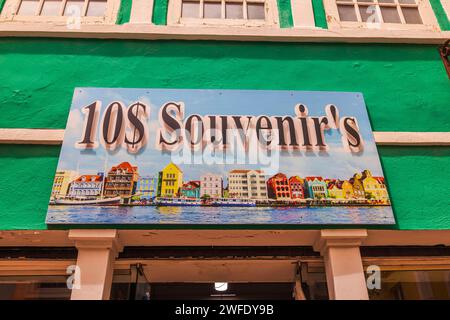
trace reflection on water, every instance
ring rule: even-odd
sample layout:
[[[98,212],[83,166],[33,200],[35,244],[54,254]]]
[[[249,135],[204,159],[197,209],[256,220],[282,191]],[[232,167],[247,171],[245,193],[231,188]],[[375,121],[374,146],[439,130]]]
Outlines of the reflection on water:
[[[159,207],[157,208],[159,213],[164,214],[181,214],[182,212],[181,207],[177,207],[173,206],[175,207]]]
[[[47,223],[74,224],[391,224],[395,223],[391,207],[386,206],[378,207],[335,207],[295,208],[283,207],[279,208],[259,207],[164,207],[145,206],[125,207],[73,206],[50,206],[47,215]]]

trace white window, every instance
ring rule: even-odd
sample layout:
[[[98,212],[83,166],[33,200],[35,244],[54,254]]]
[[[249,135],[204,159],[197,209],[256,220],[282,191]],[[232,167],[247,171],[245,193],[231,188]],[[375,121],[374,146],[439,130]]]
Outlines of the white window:
[[[324,4],[330,28],[356,28],[364,27],[372,29],[406,29],[434,29],[438,30],[438,24],[433,11],[428,0],[324,0]]]
[[[223,25],[228,26],[233,25],[256,26],[268,26],[278,24],[278,13],[276,0],[169,0],[168,21],[168,25]]]
[[[61,22],[67,22],[69,29],[75,29],[80,23],[115,23],[120,4],[120,0],[7,0],[0,16],[0,20],[19,21],[42,22],[50,21]]]

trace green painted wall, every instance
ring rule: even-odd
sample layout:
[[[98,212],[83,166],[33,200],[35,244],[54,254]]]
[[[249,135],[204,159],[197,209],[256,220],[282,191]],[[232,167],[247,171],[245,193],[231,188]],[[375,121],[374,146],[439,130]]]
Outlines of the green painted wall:
[[[132,4],[132,0],[121,0],[121,3],[117,17],[116,24],[124,24],[129,22],[130,20],[131,10]]]
[[[450,147],[435,148],[431,147],[378,147],[385,175],[393,203],[394,210],[400,229],[450,229],[450,188],[443,186],[442,181],[450,181]]]
[[[450,131],[450,84],[435,46],[413,45],[386,45],[210,42],[176,41],[130,41],[108,40],[21,39],[3,38],[0,42],[0,78],[5,80],[0,87],[0,128],[65,128],[74,86],[112,87],[262,89],[363,91],[374,131]],[[442,188],[450,178],[450,148],[396,148],[380,147],[380,152],[398,223],[397,229],[450,229],[450,200],[448,188]],[[59,147],[43,146],[12,146],[2,145],[0,149],[0,229],[43,229],[47,203],[59,153]]]
[[[441,1],[443,0],[430,0],[430,3],[432,7],[438,21],[441,30],[450,30],[450,21],[443,7]]]
[[[0,127],[64,128],[73,90],[77,86],[192,88],[225,88],[360,91],[364,93],[374,130],[383,131],[450,131],[449,103],[450,99],[449,82],[436,46],[412,45],[322,44],[159,41],[139,41],[0,38],[0,79],[7,79],[0,87]]]
[[[153,11],[152,22],[156,25],[165,25],[168,23],[167,22],[168,0],[154,0]]]
[[[280,27],[283,28],[289,28],[293,27],[293,19],[291,5],[291,1],[289,0],[277,0],[278,6]]]
[[[6,0],[0,0],[0,14],[2,10],[4,6],[4,5],[6,2]]]
[[[316,27],[319,27],[324,29],[328,29],[328,26],[324,7],[323,2],[323,0],[312,0],[315,23]]]

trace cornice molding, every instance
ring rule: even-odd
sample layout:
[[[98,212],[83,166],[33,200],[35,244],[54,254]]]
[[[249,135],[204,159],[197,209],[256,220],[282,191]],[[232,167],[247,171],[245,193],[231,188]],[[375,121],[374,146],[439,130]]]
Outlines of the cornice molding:
[[[346,28],[338,29],[325,29],[313,27],[278,28],[268,27],[238,27],[216,26],[159,26],[151,24],[135,23],[130,23],[122,25],[104,24],[84,24],[78,29],[69,29],[63,22],[0,22],[0,37],[40,37],[73,38],[120,39],[158,40],[211,40],[234,41],[299,42],[383,43],[437,44],[441,44],[450,37],[450,31],[418,30],[398,30]]]

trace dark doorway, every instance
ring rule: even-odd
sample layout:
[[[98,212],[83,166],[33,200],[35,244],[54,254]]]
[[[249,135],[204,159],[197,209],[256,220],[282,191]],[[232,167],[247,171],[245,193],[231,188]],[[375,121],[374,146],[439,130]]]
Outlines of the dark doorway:
[[[214,283],[152,283],[150,296],[152,300],[171,300],[175,299],[186,300],[259,300],[263,299],[274,300],[292,300],[293,283],[228,283],[228,289],[222,292],[215,290]]]

